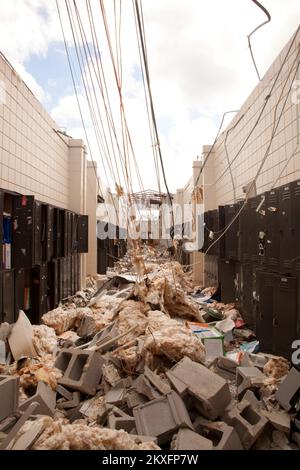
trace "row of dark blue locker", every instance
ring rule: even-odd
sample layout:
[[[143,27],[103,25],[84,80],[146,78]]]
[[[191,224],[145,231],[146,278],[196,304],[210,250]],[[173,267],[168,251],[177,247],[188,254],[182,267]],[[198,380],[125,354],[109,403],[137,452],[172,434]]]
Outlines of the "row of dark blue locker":
[[[254,330],[259,340],[261,351],[290,358],[292,341],[300,337],[300,304],[299,300],[300,290],[300,277],[287,276],[277,272],[271,272],[264,264],[242,263],[232,260],[220,259],[213,255],[207,255],[205,261],[205,284],[219,286],[222,302],[229,303],[234,302],[248,326]]]
[[[243,201],[224,206],[212,211],[204,212],[204,244],[201,251],[205,252],[209,248],[209,254],[218,256],[223,259],[238,261],[245,263],[263,264],[266,268],[283,274],[299,276],[300,271],[300,181],[298,180],[249,199],[240,214],[218,243],[212,244],[238,213],[244,203]]]
[[[80,255],[76,254],[65,258],[54,259],[50,262],[44,263],[33,268],[19,268],[7,270],[0,270],[0,304],[1,308],[0,317],[0,322],[6,322],[11,323],[16,321],[20,309],[25,311],[32,323],[36,324],[40,323],[41,316],[48,311],[56,308],[61,300],[75,294],[80,288]]]
[[[8,218],[12,222],[8,225],[0,224],[0,237],[3,242],[8,238],[10,242],[9,248],[10,258],[10,264],[3,266],[3,256],[4,250],[0,250],[0,263],[2,267],[9,268],[32,268],[36,265],[40,265],[53,259],[72,255],[78,253],[86,253],[88,250],[88,216],[75,213],[71,211],[67,210],[37,201],[33,196],[27,196],[0,190],[0,213],[3,220],[7,222]]]

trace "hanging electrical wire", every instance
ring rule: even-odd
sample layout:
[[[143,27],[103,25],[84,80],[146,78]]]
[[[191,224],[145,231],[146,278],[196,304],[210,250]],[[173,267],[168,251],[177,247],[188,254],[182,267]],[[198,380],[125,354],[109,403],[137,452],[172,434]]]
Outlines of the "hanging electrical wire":
[[[102,98],[104,106],[110,138],[115,164],[118,168],[117,160],[116,162],[115,145],[116,145],[120,160],[121,168],[124,180],[126,186],[125,179],[126,181],[125,168],[124,157],[122,153],[118,137],[113,115],[104,69],[102,58],[102,54],[100,52],[98,37],[96,30],[94,19],[90,2],[90,0],[86,0],[86,5],[92,38],[92,41],[95,59],[95,63],[97,70],[96,76]],[[94,64],[94,60],[92,56],[91,60]]]
[[[84,121],[83,114],[79,98],[75,79],[75,75],[73,71],[71,60],[64,30],[62,20],[61,14],[58,2],[58,0],[56,0],[56,5],[60,23],[64,44],[68,62],[69,67],[72,81],[75,94],[78,107],[82,125],[84,132],[87,144],[89,151],[90,158],[92,159],[94,169],[97,180],[98,190],[102,198],[105,200],[102,190],[97,171],[95,167],[95,160],[94,160],[89,138],[87,132],[86,126]]]
[[[128,153],[129,149],[130,149],[135,167],[136,173],[141,190],[144,190],[143,182],[142,181],[139,168],[137,163],[132,141],[131,135],[129,129],[124,106],[123,96],[121,82],[121,77],[119,76],[114,56],[112,45],[110,32],[109,30],[106,12],[103,0],[99,0],[106,37],[109,51],[113,68],[115,78],[118,90],[120,105],[121,120],[123,141],[124,152],[127,157],[127,162],[126,166],[127,170],[128,180],[132,187],[131,167],[129,154]],[[133,194],[133,190],[132,188],[131,194]],[[120,57],[120,63],[122,60]]]
[[[132,0],[133,8],[134,12],[135,26],[138,45],[139,56],[140,64],[140,69],[142,74],[142,78],[144,94],[147,114],[149,129],[150,136],[152,147],[153,156],[155,168],[158,187],[159,192],[161,192],[160,175],[158,161],[158,157],[157,148],[155,140],[153,125],[150,114],[149,98],[147,94],[145,79],[145,74],[142,57],[140,37],[138,33],[138,27],[135,7],[134,0]],[[146,40],[145,45],[146,57],[147,55],[147,51]]]
[[[95,115],[95,111],[92,104],[91,91],[90,93],[89,85],[86,80],[86,77],[84,71],[84,59],[81,50],[79,46],[79,40],[77,31],[74,24],[74,20],[70,6],[68,0],[65,0],[65,3],[69,21],[73,39],[76,54],[78,63],[86,98],[89,108],[97,143],[99,148],[99,152],[109,163],[109,159],[105,152],[105,148],[100,136],[101,135]],[[108,187],[110,186],[105,164],[102,158],[102,163]],[[111,197],[112,202],[115,208],[115,200]],[[109,171],[113,171],[111,166]],[[111,176],[115,179],[113,173]]]
[[[151,114],[153,125],[154,133],[160,161],[163,178],[169,200],[169,204],[171,208],[171,212],[173,227],[175,226],[173,208],[173,203],[171,195],[169,189],[167,181],[161,149],[159,138],[155,112],[151,88],[150,77],[147,57],[145,43],[145,39],[143,31],[141,12],[140,6],[138,0],[135,0],[134,5],[136,14],[138,30],[139,34],[142,54],[144,68],[145,72],[149,98]]]
[[[259,2],[256,0],[250,0],[261,9],[267,17],[267,20],[260,24],[247,36],[248,40],[248,44],[252,60],[258,77],[259,81],[261,81],[261,79],[256,63],[252,49],[251,42],[251,36],[263,26],[267,24],[271,21],[271,16],[267,9]]]
[[[100,105],[98,99],[98,90],[96,90],[90,65],[92,65],[93,71],[98,80],[97,71],[94,63],[94,59],[90,49],[87,37],[84,29],[79,11],[77,7],[76,1],[73,1],[78,24],[85,57],[85,69],[88,74],[84,73],[82,79],[86,86],[90,98],[88,101],[94,117],[95,126],[98,131],[101,140],[105,149],[106,160],[115,184],[118,183],[120,186],[120,176],[110,129],[108,116],[107,116],[105,104],[104,106],[107,123],[107,128],[106,130],[102,117],[102,113],[100,109]],[[111,147],[109,146],[107,136],[106,138],[107,130],[110,136]],[[102,82],[97,80],[101,92],[103,92]],[[100,122],[101,132],[98,125],[97,114]],[[112,165],[113,161],[115,162],[116,174]],[[93,105],[95,101],[96,111]],[[113,157],[112,159],[111,151],[112,151]]]

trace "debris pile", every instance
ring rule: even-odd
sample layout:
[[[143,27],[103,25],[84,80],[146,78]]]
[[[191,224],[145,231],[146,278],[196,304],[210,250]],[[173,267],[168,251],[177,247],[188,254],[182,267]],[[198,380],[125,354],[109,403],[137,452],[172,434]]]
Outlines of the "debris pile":
[[[34,450],[67,449],[89,450],[94,449],[166,449],[181,450],[298,449],[300,442],[300,372],[285,359],[258,352],[259,344],[253,332],[247,327],[234,304],[226,305],[218,301],[216,289],[193,287],[188,273],[184,273],[180,264],[156,256],[149,247],[143,268],[146,273],[136,276],[128,272],[131,260],[124,258],[105,276],[89,278],[88,287],[43,316],[42,325],[32,326],[22,311],[15,325],[0,324],[0,449],[30,449]]]

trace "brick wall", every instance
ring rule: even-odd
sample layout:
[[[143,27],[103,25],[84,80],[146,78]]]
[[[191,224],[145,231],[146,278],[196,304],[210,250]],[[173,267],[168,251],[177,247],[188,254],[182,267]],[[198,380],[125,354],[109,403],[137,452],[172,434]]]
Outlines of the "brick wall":
[[[58,127],[25,84],[0,54],[0,78],[2,89],[1,97],[4,98],[4,103],[0,105],[0,187],[6,189],[22,193],[33,194],[41,201],[67,208],[69,203],[69,145],[53,130]]]
[[[271,146],[269,154],[257,182],[257,193],[261,193],[271,188],[289,159],[290,160],[275,186],[283,185],[300,177],[300,153],[291,156],[297,147],[299,136],[299,105],[293,103],[292,94],[296,92],[294,88],[288,96],[288,90],[292,82],[299,58],[300,33],[298,33],[281,72],[276,85],[259,122],[244,148],[231,166],[237,198],[244,197],[242,187],[253,180],[270,141],[276,106],[281,94],[277,115],[279,116],[284,103],[287,98],[282,117]],[[214,149],[216,205],[232,203],[234,198],[232,183],[229,171],[220,179],[219,179],[228,164],[224,143],[227,130],[236,125],[234,129],[228,134],[227,145],[229,161],[233,160],[247,137],[253,128],[276,76],[283,62],[293,38],[291,39],[271,66],[262,80],[253,91],[234,118],[219,138]],[[294,80],[300,80],[299,69]]]

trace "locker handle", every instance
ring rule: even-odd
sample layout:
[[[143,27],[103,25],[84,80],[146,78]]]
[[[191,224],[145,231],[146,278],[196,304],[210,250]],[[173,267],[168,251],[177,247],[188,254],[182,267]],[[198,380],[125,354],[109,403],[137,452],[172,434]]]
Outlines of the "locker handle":
[[[273,327],[277,327],[278,326],[277,322],[277,318],[275,316],[273,319]]]

